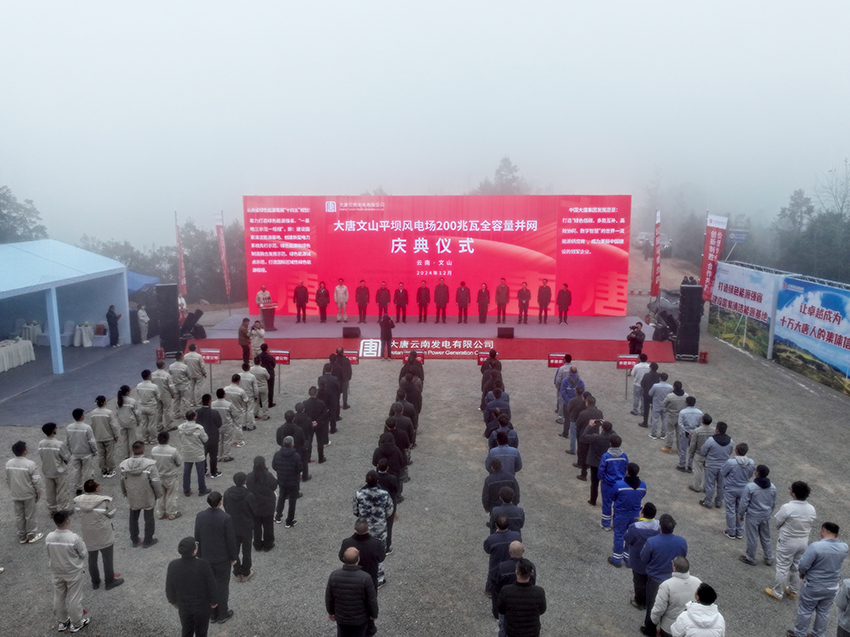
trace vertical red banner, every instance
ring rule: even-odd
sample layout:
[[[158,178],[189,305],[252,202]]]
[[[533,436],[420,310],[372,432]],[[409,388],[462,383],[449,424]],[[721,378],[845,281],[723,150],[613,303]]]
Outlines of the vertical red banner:
[[[178,277],[179,293],[181,296],[185,296],[187,292],[185,267],[179,223],[178,225],[175,218],[176,228],[177,249],[178,261]]]
[[[656,214],[654,240],[652,274],[650,296],[658,296],[660,293],[661,269],[661,256],[660,233],[661,215],[660,210],[656,210]]]
[[[705,239],[701,275],[701,283],[703,287],[703,301],[711,299],[718,261],[722,250],[728,221],[728,217],[707,214]]]
[[[227,296],[230,297],[231,289],[231,285],[227,261],[223,219],[223,213],[215,216],[216,231],[221,261]]]

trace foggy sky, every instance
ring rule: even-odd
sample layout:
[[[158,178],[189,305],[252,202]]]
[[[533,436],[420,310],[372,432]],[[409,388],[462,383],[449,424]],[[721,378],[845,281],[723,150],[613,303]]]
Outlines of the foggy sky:
[[[743,212],[773,217],[796,187],[811,190],[817,176],[850,155],[847,70],[850,3],[844,2],[481,2],[100,2],[40,3],[3,0],[0,31],[0,183],[39,208],[51,237],[75,244],[84,233],[142,244],[174,244],[173,212],[211,228],[213,215],[223,209],[227,221],[241,216],[243,194],[357,194],[381,186],[390,194],[462,194],[492,175],[501,157],[508,154],[532,186],[550,194],[632,194],[637,208],[646,184],[657,174],[666,189],[687,183],[706,194],[701,205],[718,214]]]

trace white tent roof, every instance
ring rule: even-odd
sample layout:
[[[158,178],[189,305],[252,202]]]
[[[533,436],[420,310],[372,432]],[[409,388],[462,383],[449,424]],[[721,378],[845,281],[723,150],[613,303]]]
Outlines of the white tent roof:
[[[0,279],[0,299],[46,290],[50,288],[98,278],[111,274],[117,274],[125,271],[125,266],[119,262],[55,240],[47,239],[27,242],[0,245],[0,272],[4,273]]]

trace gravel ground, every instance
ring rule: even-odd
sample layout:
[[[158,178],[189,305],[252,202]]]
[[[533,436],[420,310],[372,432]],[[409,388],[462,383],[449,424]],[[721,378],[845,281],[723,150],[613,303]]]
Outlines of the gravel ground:
[[[429,361],[418,443],[395,530],[394,553],[386,559],[388,583],[380,592],[379,632],[385,635],[495,635],[497,626],[490,614],[490,600],[482,594],[488,561],[481,544],[487,533],[480,498],[486,448],[478,402],[480,375],[473,361]],[[629,606],[631,571],[608,566],[612,537],[598,528],[600,509],[587,506],[588,484],[577,480],[554,420],[553,371],[536,361],[505,361],[505,375],[525,465],[519,476],[527,522],[523,533],[528,557],[539,566],[539,582],[548,592],[549,609],[542,621],[547,635],[635,635],[643,614]],[[322,466],[311,464],[312,480],[304,485],[293,530],[276,526],[277,544],[273,552],[254,555],[255,580],[231,586],[232,621],[210,627],[211,635],[333,635],[336,631],[324,612],[323,595],[328,574],[337,567],[338,543],[352,531],[351,496],[361,485],[396,386],[399,362],[366,361],[355,367],[350,403]],[[794,479],[809,480],[820,520],[833,520],[848,529],[846,481],[834,470],[844,458],[843,427],[848,398],[779,367],[705,337],[710,364],[676,363],[662,368],[698,398],[698,406],[727,423],[734,440],[749,442],[752,458],[771,467],[781,503],[787,500],[787,488]],[[675,457],[662,453],[629,413],[632,400],[624,400],[625,375],[608,362],[579,363],[580,373],[621,436],[629,457],[641,465],[649,500],[678,520],[677,531],[689,541],[692,572],[717,589],[729,636],[780,635],[793,624],[796,603],[771,601],[761,590],[772,582],[773,567],[744,565],[737,559],[744,545],[723,537],[724,511],[700,508],[697,495],[686,489],[690,477],[675,471]],[[85,605],[93,621],[82,635],[177,635],[180,620],[164,598],[165,571],[180,538],[192,533],[194,514],[207,505],[201,497],[180,498],[182,519],[157,522],[158,545],[146,551],[129,546],[126,505],[114,478],[101,488],[117,498],[115,566],[127,583],[111,591],[85,589]],[[0,508],[0,562],[7,570],[0,578],[7,600],[16,600],[0,617],[0,634],[24,636],[52,634],[51,587],[44,545],[18,546],[7,490]],[[274,432],[286,410],[303,397],[320,372],[319,361],[297,361],[285,370],[273,418],[248,434],[235,462],[220,465],[225,475],[211,484],[223,493],[236,470],[250,471],[253,456],[263,453],[269,461],[275,449]],[[7,450],[18,437],[35,447],[41,432],[35,427],[0,427],[0,446]],[[214,367],[216,385],[238,368],[235,361]],[[38,518],[43,531],[53,528],[41,503]],[[34,397],[33,419],[39,421],[39,405]],[[116,378],[115,384],[134,383],[135,378]]]

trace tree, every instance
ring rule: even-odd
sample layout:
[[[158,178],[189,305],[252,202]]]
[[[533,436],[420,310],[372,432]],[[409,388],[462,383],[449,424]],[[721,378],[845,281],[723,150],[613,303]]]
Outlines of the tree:
[[[495,171],[494,179],[485,178],[471,194],[486,195],[515,195],[528,194],[530,190],[529,185],[525,179],[520,176],[518,167],[512,163],[509,157],[505,156],[501,160],[499,165]]]
[[[0,191],[0,243],[10,243],[35,240],[48,238],[47,230],[41,223],[41,215],[34,205],[33,201],[28,199],[21,204],[8,186],[1,186]]]
[[[834,212],[845,218],[850,212],[850,160],[845,159],[842,167],[834,167],[818,178],[815,190],[817,200],[820,205],[821,211],[829,211]]]

